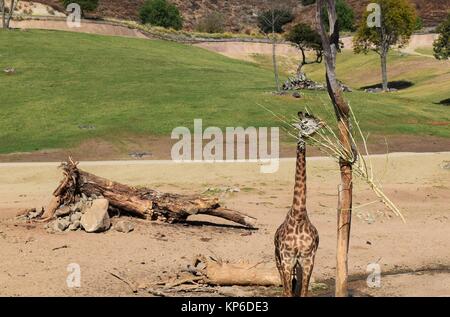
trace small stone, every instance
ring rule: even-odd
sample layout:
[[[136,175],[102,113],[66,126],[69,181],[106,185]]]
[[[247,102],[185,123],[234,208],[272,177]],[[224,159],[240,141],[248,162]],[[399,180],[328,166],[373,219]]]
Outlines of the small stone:
[[[2,71],[5,71],[3,72],[9,75],[11,75],[16,73],[16,69],[12,67],[7,67],[9,68],[6,68]]]
[[[77,221],[81,220],[82,214],[81,212],[75,212],[77,213],[73,213],[70,217],[70,222],[75,223],[73,222]]]
[[[66,219],[58,219],[54,221],[50,228],[54,231],[57,232],[62,232],[67,229],[70,224]]]
[[[444,161],[442,167],[444,169],[450,170],[450,162],[448,161]]]
[[[81,226],[81,222],[78,220],[75,221],[71,224],[69,225],[68,230],[73,231],[74,231],[78,230]]]
[[[134,230],[134,225],[132,222],[123,220],[119,220],[114,226],[114,229],[119,232],[126,233],[128,233]]]
[[[298,99],[302,97],[302,95],[298,92],[294,92],[292,95],[293,97]]]
[[[65,206],[67,205],[60,207],[57,211],[56,209],[55,216],[58,217],[63,217],[69,215],[71,212],[71,206]]]
[[[98,199],[94,200],[91,206],[87,208],[85,212],[81,218],[81,224],[85,231],[91,233],[96,232],[100,232],[108,230],[110,228],[111,224],[108,212],[109,202],[105,199]]]

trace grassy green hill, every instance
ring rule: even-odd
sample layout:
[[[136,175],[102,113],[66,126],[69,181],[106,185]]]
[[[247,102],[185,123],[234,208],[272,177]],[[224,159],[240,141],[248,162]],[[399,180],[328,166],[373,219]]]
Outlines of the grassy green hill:
[[[120,137],[138,135],[169,135],[173,128],[179,126],[191,127],[195,118],[202,118],[207,126],[273,126],[278,124],[271,115],[261,109],[258,103],[284,114],[294,114],[306,105],[312,110],[326,117],[331,115],[330,107],[326,93],[307,92],[305,98],[300,101],[288,96],[281,97],[270,94],[273,84],[273,74],[263,65],[234,60],[194,47],[175,43],[52,31],[0,31],[0,68],[13,67],[18,71],[13,75],[0,74],[0,153],[4,153],[52,148],[71,147],[84,140],[95,137],[112,141]],[[347,95],[366,130],[376,134],[414,134],[450,137],[450,127],[437,123],[450,122],[450,108],[433,103],[450,97],[448,65],[423,57],[394,57],[391,62],[406,68],[411,63],[419,66],[407,70],[398,77],[415,82],[412,87],[394,94],[377,95],[355,92]],[[369,83],[378,66],[374,56],[354,58],[349,54],[340,57],[340,78],[351,85]],[[323,64],[311,69],[311,75],[319,80]],[[79,125],[94,125],[95,129],[80,129]]]

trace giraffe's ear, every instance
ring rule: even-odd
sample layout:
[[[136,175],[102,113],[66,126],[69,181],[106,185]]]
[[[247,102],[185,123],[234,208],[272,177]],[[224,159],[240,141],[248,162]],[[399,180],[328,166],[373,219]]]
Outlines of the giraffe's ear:
[[[298,117],[300,118],[304,117],[304,116],[303,112],[299,111],[301,112],[298,112]]]

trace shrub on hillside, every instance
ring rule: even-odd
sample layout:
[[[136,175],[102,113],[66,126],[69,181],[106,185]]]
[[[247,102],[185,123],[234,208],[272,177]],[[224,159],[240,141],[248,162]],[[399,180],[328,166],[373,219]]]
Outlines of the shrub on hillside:
[[[156,26],[160,26],[166,28],[172,28],[179,31],[182,27],[182,17],[177,7],[173,4],[167,2],[167,0],[146,0],[141,8],[139,13],[142,24],[150,24]]]
[[[62,0],[62,3],[66,9],[68,5],[72,3],[76,3],[79,4],[82,12],[83,13],[87,11],[93,11],[97,8],[99,4],[99,0]]]
[[[450,57],[450,13],[449,13],[446,20],[437,28],[437,32],[439,33],[439,36],[434,43],[433,48],[434,46],[434,55],[436,59],[442,60],[449,59]]]
[[[225,23],[223,15],[219,13],[215,12],[207,15],[198,23],[196,29],[198,32],[209,33],[223,33],[225,28]]]

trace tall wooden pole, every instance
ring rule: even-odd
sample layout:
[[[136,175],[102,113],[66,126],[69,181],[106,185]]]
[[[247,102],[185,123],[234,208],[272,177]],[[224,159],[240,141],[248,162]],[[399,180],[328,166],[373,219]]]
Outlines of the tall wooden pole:
[[[317,0],[316,18],[323,45],[326,70],[326,79],[328,92],[333,104],[338,124],[340,142],[348,153],[352,153],[351,132],[349,117],[350,110],[348,105],[344,98],[343,92],[336,78],[336,56],[339,49],[339,27],[337,22],[337,18],[335,0]],[[349,162],[341,158],[340,162],[341,182],[339,188],[337,218],[336,284],[335,287],[335,293],[336,297],[344,297],[348,296],[348,254],[350,238],[352,207],[352,166],[353,162]],[[329,31],[323,22],[322,14],[327,12],[329,20]]]

